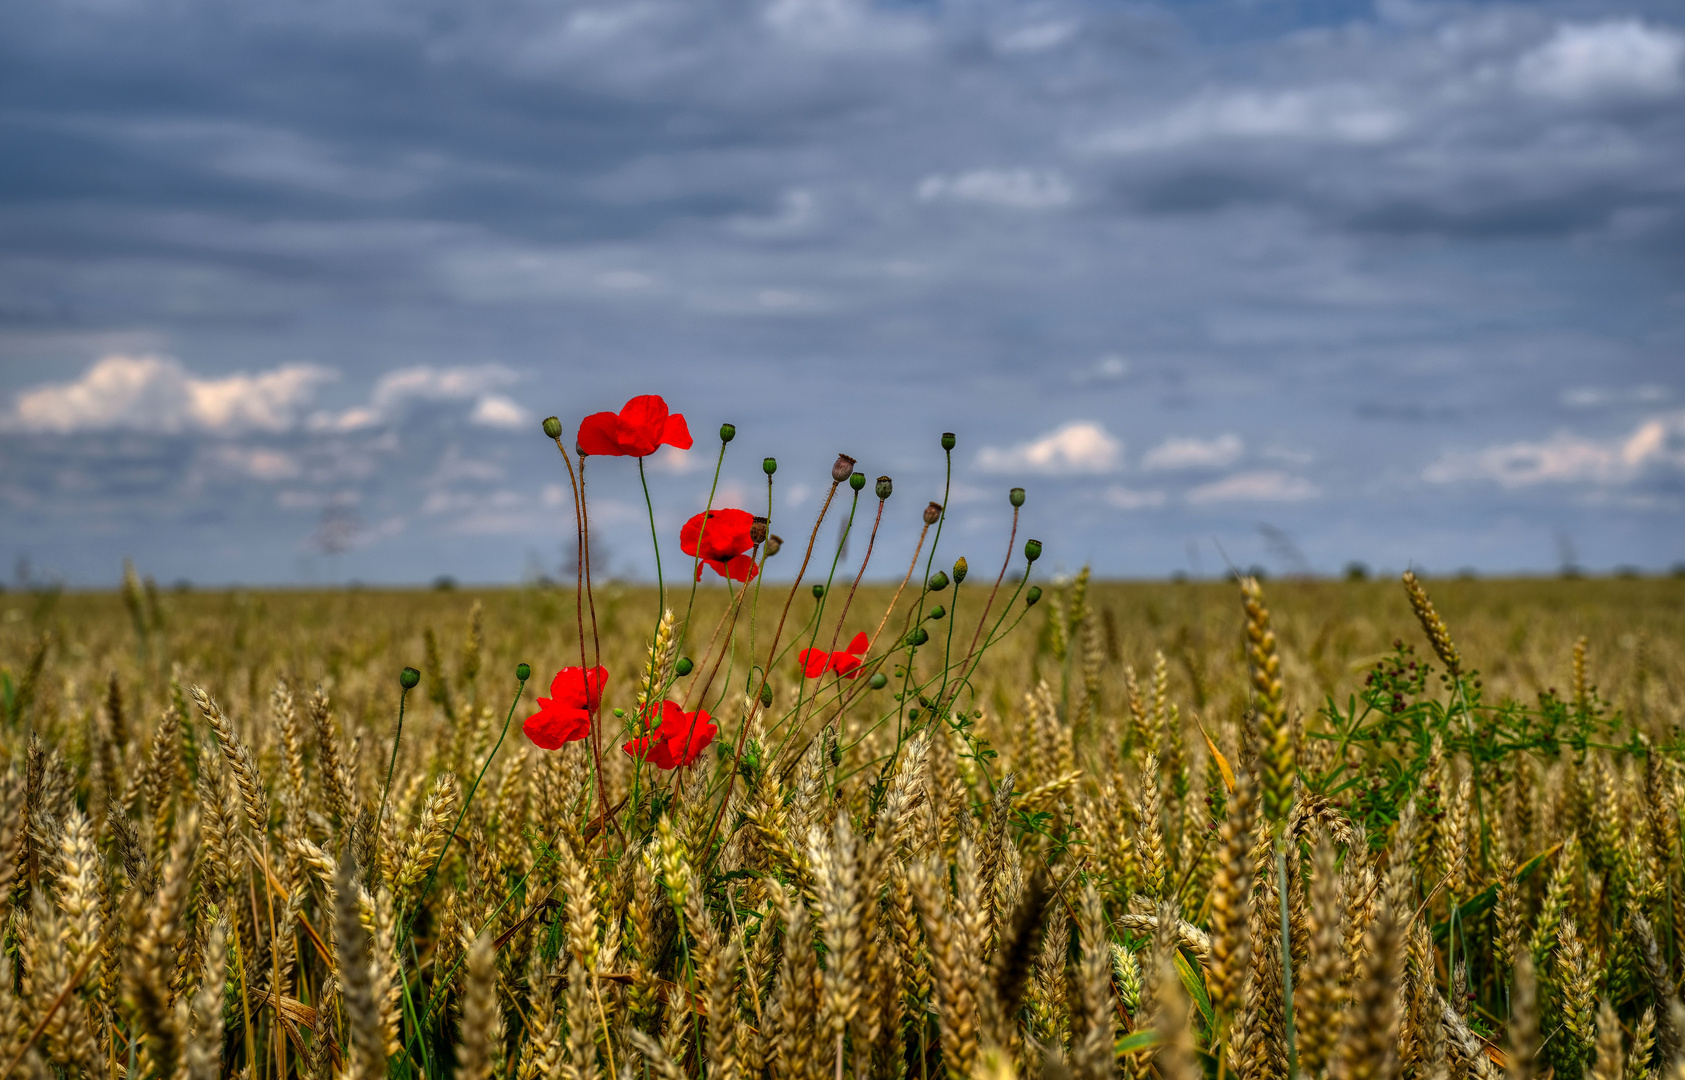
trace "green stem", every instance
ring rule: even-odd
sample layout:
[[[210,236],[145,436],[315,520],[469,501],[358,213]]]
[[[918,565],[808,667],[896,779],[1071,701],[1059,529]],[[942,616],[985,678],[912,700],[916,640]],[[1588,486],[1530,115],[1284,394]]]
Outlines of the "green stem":
[[[1287,1080],[1294,1080],[1297,1073],[1297,1060],[1293,1002],[1294,998],[1290,938],[1289,909],[1287,891],[1286,845],[1289,840],[1284,833],[1278,842],[1277,853],[1278,898],[1280,911],[1284,1025],[1288,1056]]]
[[[641,485],[646,501],[658,578],[658,629],[660,619],[665,612],[664,593],[664,583],[657,530],[653,512],[653,505],[648,486],[643,457],[637,459]],[[698,548],[700,552],[700,541]]]
[[[377,815],[375,836],[377,845],[380,832],[380,824],[383,820],[395,767],[396,757],[400,746],[408,687],[401,688],[400,705],[388,771],[383,788],[379,814]]]

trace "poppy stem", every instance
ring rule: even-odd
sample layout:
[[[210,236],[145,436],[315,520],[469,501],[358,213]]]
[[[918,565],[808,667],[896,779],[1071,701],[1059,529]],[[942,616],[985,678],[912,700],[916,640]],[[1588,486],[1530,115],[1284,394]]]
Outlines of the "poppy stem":
[[[380,809],[376,819],[376,828],[375,839],[378,846],[380,822],[383,821],[392,779],[394,774],[396,757],[400,746],[408,687],[401,687],[400,704],[388,771],[383,788]]]
[[[683,624],[676,638],[681,651],[688,638],[688,631],[700,578],[702,544],[708,523],[711,517],[712,505],[717,489],[718,480],[722,469],[726,443],[722,440],[700,530],[697,538],[695,555],[693,559],[693,580]]]
[[[966,664],[976,655],[979,642],[982,637],[987,618],[1010,563],[1015,547],[1015,541],[1019,520],[1020,509],[1014,506],[1012,523],[1007,552],[1001,570],[986,602],[967,654]]]
[[[829,651],[834,656],[840,636],[853,600],[875,547],[875,539],[880,526],[885,505],[885,500],[880,498],[872,529],[869,535],[868,547],[845,599],[845,603],[837,621]],[[832,721],[839,726],[839,738],[840,739],[841,708]]]
[[[658,581],[658,608],[657,619],[658,623],[665,611],[664,592],[664,583],[658,536],[653,510],[653,505],[648,486],[643,457],[637,458],[640,480],[646,501],[646,507],[650,524]],[[698,551],[701,551],[699,539]]]
[[[809,636],[808,649],[812,650],[817,641],[817,636],[820,631],[824,611],[829,599],[830,587],[849,535],[858,505],[859,492],[854,490],[848,518],[838,543],[831,567],[825,583],[824,592],[817,598],[818,602],[814,615],[812,632]],[[799,727],[807,680],[804,667],[798,686],[798,695],[793,714]]]
[[[917,646],[909,643],[907,647],[907,659],[898,706],[896,749],[891,769],[898,760],[900,749],[904,742],[907,690],[911,677]],[[926,579],[927,584],[946,516],[946,508],[951,492],[952,450],[945,448],[945,480],[942,507],[936,522],[936,533],[932,540],[931,549],[927,556]],[[928,587],[921,590],[914,617],[909,621],[912,628],[922,624],[925,599],[929,594]]]
[[[762,670],[761,679],[741,724],[737,739],[727,788],[716,811],[707,839],[702,848],[703,870],[712,864],[713,843],[735,787],[748,732],[760,706],[761,696],[765,689],[789,609],[811,559],[818,532],[826,516],[840,482],[834,479],[811,532],[802,563],[788,593],[769,651],[768,666]]]
[[[597,618],[595,613],[590,561],[588,506],[586,495],[585,468],[586,454],[580,453],[578,481],[579,487],[577,503],[581,521],[581,560],[584,589],[591,620],[594,663],[582,672],[586,679],[586,705],[591,734],[593,762],[600,813],[607,815],[609,807],[602,769],[601,744],[601,694],[593,701],[589,691],[589,673],[600,665],[601,653]],[[581,632],[581,653],[583,667],[584,640]]]

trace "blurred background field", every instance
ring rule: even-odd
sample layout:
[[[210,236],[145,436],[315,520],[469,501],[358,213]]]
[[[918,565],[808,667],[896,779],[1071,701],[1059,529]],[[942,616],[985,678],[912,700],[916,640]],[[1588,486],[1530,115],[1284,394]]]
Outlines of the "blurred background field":
[[[163,706],[169,680],[151,677],[179,663],[183,682],[204,683],[237,715],[263,703],[280,674],[302,687],[325,682],[346,718],[387,730],[396,700],[395,671],[413,664],[451,690],[452,708],[506,706],[515,663],[530,662],[536,670],[525,699],[544,693],[550,672],[579,660],[571,591],[548,588],[452,590],[170,592],[142,589],[129,604],[122,593],[11,593],[0,597],[0,657],[12,705],[26,684],[39,718],[75,721],[106,695],[108,677],[116,673],[131,706],[153,712]],[[1534,701],[1543,691],[1569,692],[1575,641],[1588,638],[1588,678],[1606,703],[1644,725],[1671,731],[1685,711],[1685,578],[1440,579],[1428,585],[1464,656],[1485,678],[1488,699]],[[1168,662],[1171,697],[1209,722],[1234,722],[1245,708],[1247,687],[1238,592],[1228,583],[1095,583],[1088,589],[1103,712],[1124,709],[1123,666],[1131,665],[1144,676],[1161,650]],[[1426,651],[1404,592],[1395,581],[1280,581],[1268,583],[1289,702],[1309,714],[1328,693],[1344,698],[1398,638]],[[1052,587],[984,667],[990,712],[1010,711],[1038,676],[1058,687],[1065,673],[1049,631],[1063,592]],[[657,605],[654,588],[610,586],[596,595],[609,705],[628,706]],[[723,589],[699,589],[691,639],[680,652],[697,656],[727,598]],[[844,635],[873,630],[893,589],[869,585],[855,598]],[[975,589],[961,599],[955,638],[968,641],[981,593]],[[793,652],[772,678],[778,694],[795,692]],[[804,587],[792,608],[792,622],[810,617],[816,605]],[[667,600],[681,612],[688,593],[673,589]],[[480,643],[473,643],[469,624],[478,605]],[[784,589],[769,582],[763,612]],[[422,717],[442,706],[422,696]],[[828,646],[834,606],[818,645]]]

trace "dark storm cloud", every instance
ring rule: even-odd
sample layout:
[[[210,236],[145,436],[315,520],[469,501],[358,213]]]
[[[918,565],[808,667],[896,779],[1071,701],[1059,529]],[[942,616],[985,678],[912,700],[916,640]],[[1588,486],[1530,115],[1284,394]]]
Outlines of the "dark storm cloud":
[[[1369,561],[1548,567],[1555,533],[1573,530],[1588,561],[1669,563],[1684,506],[1678,355],[1685,333],[1677,272],[1685,209],[1685,35],[1675,11],[1657,4],[1086,4],[874,4],[851,0],[497,4],[354,2],[253,9],[199,2],[20,0],[0,18],[0,512],[16,545],[86,581],[105,577],[124,552],[158,562],[160,577],[291,579],[328,548],[349,546],[338,572],[369,578],[505,578],[557,560],[565,488],[533,425],[550,410],[568,420],[656,389],[693,417],[699,450],[651,473],[665,530],[698,507],[713,424],[733,418],[742,432],[724,476],[734,500],[763,499],[756,460],[780,454],[781,512],[812,512],[830,455],[847,448],[909,495],[901,539],[944,478],[931,433],[961,430],[954,504],[961,541],[994,544],[1003,486],[1031,482],[1033,527],[1064,538],[1059,559],[1112,572],[1161,572],[1183,563],[1186,538],[1227,534],[1245,560],[1261,516],[1294,535],[1313,566]],[[602,465],[601,523],[624,568],[642,567],[641,496],[621,462]]]

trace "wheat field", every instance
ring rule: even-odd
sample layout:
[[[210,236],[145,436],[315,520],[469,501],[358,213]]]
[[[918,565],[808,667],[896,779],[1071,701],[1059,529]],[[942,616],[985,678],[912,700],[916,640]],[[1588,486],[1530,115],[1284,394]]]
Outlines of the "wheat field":
[[[969,650],[992,572],[939,588],[862,586],[842,620],[802,586],[789,603],[790,643],[763,674],[724,589],[668,590],[610,585],[596,587],[594,648],[608,674],[594,735],[546,752],[522,733],[553,673],[584,658],[572,590],[163,593],[133,576],[120,594],[0,594],[0,882],[8,899],[0,964],[0,1055],[8,1076],[213,1080],[495,1078],[1192,1077],[1684,1077],[1680,726],[1685,720],[1685,579],[1091,584],[1085,574],[993,600],[987,650]],[[689,765],[655,770],[619,746],[661,699],[708,708],[720,733]],[[891,645],[865,667],[890,678],[804,677],[794,647],[838,650],[857,631]],[[760,605],[762,645],[778,605]]]

